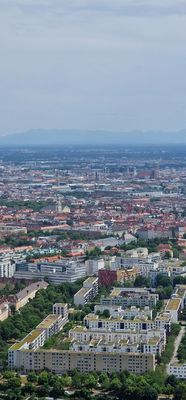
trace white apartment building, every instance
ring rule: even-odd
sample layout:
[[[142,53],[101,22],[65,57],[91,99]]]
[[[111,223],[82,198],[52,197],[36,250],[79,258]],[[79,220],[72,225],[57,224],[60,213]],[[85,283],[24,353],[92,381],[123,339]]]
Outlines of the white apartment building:
[[[69,331],[69,337],[75,341],[84,342],[88,342],[92,339],[96,340],[101,338],[109,342],[116,342],[121,340],[125,340],[130,338],[130,343],[135,343],[146,342],[158,336],[162,341],[165,346],[166,342],[166,331],[163,329],[153,329],[138,331],[133,329],[131,330],[118,331],[118,332],[107,330],[103,331],[97,330],[93,330],[89,329],[84,326],[76,326]]]
[[[85,261],[86,273],[89,276],[93,275],[97,275],[99,270],[104,268],[105,264],[104,259],[100,258],[102,259],[92,259],[92,260],[90,259]]]
[[[9,298],[9,302],[15,306],[16,311],[23,307],[25,305],[26,305],[29,300],[34,298],[35,297],[37,292],[41,289],[46,289],[48,285],[49,284],[44,281],[38,281],[40,282],[35,282],[29,285],[14,295],[10,295]]]
[[[66,303],[55,303],[53,306],[53,314],[57,315],[61,315],[63,319],[68,320],[68,304]]]
[[[181,306],[182,302],[180,298],[171,298],[168,302],[166,306],[165,311],[169,313],[171,317],[172,322],[177,323],[178,321],[179,313],[181,309]]]
[[[146,317],[141,318],[136,317],[130,320],[124,319],[122,316],[105,318],[95,314],[91,313],[84,317],[84,324],[88,329],[104,331],[105,330],[117,331],[130,330],[134,329],[135,330],[140,331],[152,329],[163,329],[167,331],[170,331],[171,320],[170,316],[166,315],[159,316],[153,320],[150,320]]]
[[[170,364],[168,369],[168,373],[171,375],[173,375],[177,377],[175,378],[182,379],[186,379],[186,362],[185,364],[175,363],[174,364]]]
[[[107,341],[104,337],[100,337],[96,339],[92,339],[88,342],[73,341],[70,349],[74,351],[84,351],[93,352],[98,353],[96,352],[117,353],[148,353],[156,355],[158,354],[161,355],[165,348],[165,343],[161,336],[155,336],[151,338],[145,338],[144,343],[142,340],[136,341],[132,341],[129,337],[117,340],[113,342]]]
[[[172,298],[179,297],[177,298],[181,298],[181,308],[184,309],[182,308],[186,307],[186,285],[183,285],[179,284],[181,285],[176,285],[174,295],[173,293]]]
[[[43,346],[45,340],[60,331],[66,322],[66,304],[56,303],[53,307],[54,314],[50,315],[38,325],[36,329],[26,336],[22,341],[11,346],[8,352],[8,358],[9,368],[18,368],[24,373],[34,370],[38,371],[46,369],[59,374],[76,369],[82,372],[98,371],[109,372],[119,372],[126,370],[135,373],[141,374],[155,369],[155,354],[161,354],[164,349],[166,341],[166,333],[165,329],[160,330],[154,329],[149,330],[147,325],[146,330],[138,325],[135,331],[133,324],[128,330],[123,327],[114,325],[111,327],[111,323],[116,323],[116,319],[105,319],[106,325],[99,326],[100,321],[97,315],[91,318],[92,314],[85,317],[85,324],[87,325],[86,320],[90,322],[93,320],[98,322],[98,327],[88,328],[85,326],[76,327],[69,331],[69,335],[68,342],[70,346],[69,350],[48,349],[50,350],[39,349]],[[89,288],[93,279],[88,278],[86,285]],[[147,318],[142,322],[146,323],[154,323]],[[118,317],[119,324],[123,321],[130,322]]]
[[[155,307],[156,304],[159,299],[159,295],[154,293],[150,293],[150,291],[146,289],[140,288],[113,288],[113,289],[109,296],[107,297],[102,297],[101,300],[101,304],[108,305],[121,305],[123,308],[127,308],[131,306],[141,307],[143,308],[147,306],[151,308]]]
[[[29,361],[28,360],[31,351],[35,351],[44,345],[45,341],[52,336],[58,333],[63,327],[67,323],[68,319],[62,317],[62,315],[56,314],[50,314],[31,332],[23,339],[19,342],[14,344],[9,348],[8,353],[8,364],[10,368],[17,368],[18,364],[22,366],[21,361],[22,363],[23,354],[25,354],[25,360]],[[32,366],[30,363],[30,370],[32,370]]]
[[[0,278],[10,278],[14,276],[15,270],[15,264],[9,256],[5,256],[5,255],[0,257]]]
[[[11,367],[12,363],[9,363],[9,367],[12,368],[16,367],[24,373],[28,373],[30,371],[41,371],[45,369],[57,374],[62,374],[68,371],[72,371],[76,369],[81,372],[85,373],[94,371],[99,372],[105,372],[110,373],[114,371],[116,372],[127,371],[141,375],[149,371],[155,371],[155,355],[147,353],[115,353],[80,351],[66,350],[68,351],[56,350],[42,350],[38,349],[36,350],[27,350],[21,351],[13,367]]]
[[[76,306],[83,305],[90,301],[97,295],[98,291],[98,278],[96,277],[89,277],[83,282],[83,286],[74,296],[74,303]]]
[[[108,305],[108,306],[101,304],[96,304],[94,308],[94,312],[95,314],[99,312],[102,313],[106,310],[108,310],[110,314],[111,317],[116,317],[120,316],[124,318],[129,319],[136,317],[141,318],[145,316],[150,317],[148,318],[152,319],[152,311],[149,307],[145,307],[142,309],[132,306],[128,308],[123,309],[121,306],[112,306]]]

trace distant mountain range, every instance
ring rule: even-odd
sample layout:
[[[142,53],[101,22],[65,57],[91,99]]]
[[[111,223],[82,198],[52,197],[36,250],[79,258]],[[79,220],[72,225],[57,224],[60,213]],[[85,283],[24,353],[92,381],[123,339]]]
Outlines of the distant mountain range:
[[[32,146],[43,145],[93,145],[111,145],[115,144],[132,145],[137,144],[141,145],[166,144],[186,144],[186,130],[182,130],[174,132],[148,131],[144,132],[140,131],[122,132],[118,132],[82,130],[72,130],[42,129],[35,129],[24,132],[12,134],[0,137],[0,145],[28,145]]]

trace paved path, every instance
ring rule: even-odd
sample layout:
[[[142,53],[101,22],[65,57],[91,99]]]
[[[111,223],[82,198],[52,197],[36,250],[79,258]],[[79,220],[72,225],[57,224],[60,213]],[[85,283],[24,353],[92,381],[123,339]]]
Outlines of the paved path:
[[[178,335],[176,339],[175,338],[174,347],[174,351],[171,359],[169,364],[167,364],[167,372],[168,374],[169,366],[169,365],[178,361],[177,356],[177,352],[181,341],[185,333],[185,328],[186,327],[182,326]]]

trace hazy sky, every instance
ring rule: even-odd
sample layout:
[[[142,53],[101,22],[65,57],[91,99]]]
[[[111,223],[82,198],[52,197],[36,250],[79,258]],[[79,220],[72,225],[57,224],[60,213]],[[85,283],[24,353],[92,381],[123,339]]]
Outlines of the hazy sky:
[[[73,128],[123,130],[136,129],[178,129],[186,127],[186,0],[51,0],[0,0],[0,134],[4,134],[34,128]]]

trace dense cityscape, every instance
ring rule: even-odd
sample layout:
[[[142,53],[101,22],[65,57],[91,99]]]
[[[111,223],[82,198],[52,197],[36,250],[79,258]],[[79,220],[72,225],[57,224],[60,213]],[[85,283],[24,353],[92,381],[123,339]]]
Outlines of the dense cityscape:
[[[186,81],[185,76],[186,54],[186,0],[0,0],[0,262],[0,400],[186,400]]]
[[[100,400],[104,398],[133,400],[137,395],[141,400],[172,399],[185,399],[186,387],[186,296],[186,165],[185,148],[172,146],[156,147],[145,146],[111,147],[68,146],[63,148],[34,147],[0,148],[0,174],[1,178],[0,201],[0,359],[1,376],[0,387],[1,398],[12,399],[58,398],[87,399],[96,398]]]

